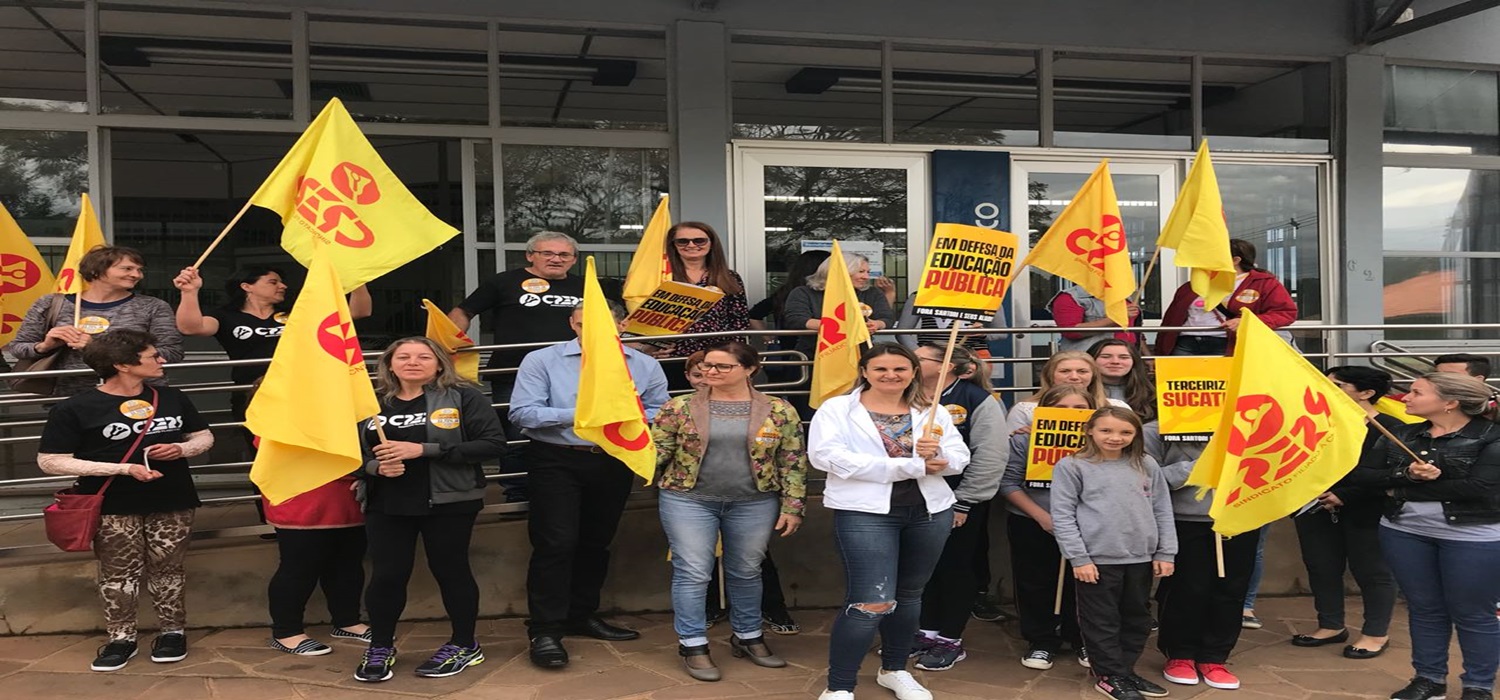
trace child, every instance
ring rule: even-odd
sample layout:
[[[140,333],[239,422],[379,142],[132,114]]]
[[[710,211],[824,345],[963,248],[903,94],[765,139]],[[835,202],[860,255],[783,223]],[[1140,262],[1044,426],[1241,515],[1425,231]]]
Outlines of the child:
[[[1028,651],[1020,661],[1024,667],[1040,670],[1050,670],[1065,641],[1073,648],[1080,664],[1088,668],[1089,661],[1079,633],[1074,600],[1074,586],[1071,580],[1063,580],[1062,615],[1054,614],[1060,556],[1049,511],[1051,482],[1026,480],[1030,435],[1024,433],[1011,436],[1008,465],[1001,479],[999,490],[1009,512],[1007,529],[1021,634],[1028,644]],[[1084,386],[1061,384],[1041,393],[1038,406],[1087,409],[1099,408],[1093,393]]]
[[[1050,511],[1059,548],[1071,564],[1076,582],[1076,603],[1082,637],[1088,649],[1097,690],[1116,700],[1139,700],[1142,696],[1165,697],[1168,691],[1133,672],[1150,632],[1151,620],[1148,603],[1153,576],[1171,576],[1177,545],[1171,504],[1166,482],[1155,461],[1145,454],[1141,422],[1133,411],[1108,405],[1096,411],[1085,426],[1085,443],[1078,453],[1060,461],[1054,470]]]

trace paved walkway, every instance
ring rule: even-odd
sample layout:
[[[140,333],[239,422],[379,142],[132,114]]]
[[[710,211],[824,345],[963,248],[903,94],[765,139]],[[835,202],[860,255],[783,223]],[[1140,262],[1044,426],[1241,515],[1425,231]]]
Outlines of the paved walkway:
[[[542,671],[527,662],[523,625],[515,619],[481,621],[478,633],[488,661],[452,678],[416,678],[410,671],[447,638],[445,622],[402,624],[398,646],[402,651],[393,681],[366,685],[351,678],[362,646],[345,640],[334,640],[335,653],[320,657],[294,657],[265,648],[265,629],[191,630],[191,655],[185,662],[163,665],[151,664],[145,650],[123,670],[106,674],[87,671],[101,636],[69,635],[0,638],[0,698],[69,698],[179,700],[206,698],[249,700],[448,698],[471,700],[688,700],[704,698],[810,699],[822,690],[831,611],[798,611],[805,632],[797,636],[771,638],[774,650],[793,664],[786,669],[763,669],[728,654],[723,623],[712,629],[716,659],[725,673],[720,683],[693,682],[679,668],[669,615],[626,616],[615,620],[642,630],[642,640],[613,644],[581,639],[567,640],[573,663],[563,671]],[[1410,672],[1404,608],[1398,610],[1391,651],[1368,662],[1342,659],[1338,647],[1299,650],[1285,642],[1294,628],[1307,632],[1313,625],[1310,599],[1261,600],[1266,629],[1245,632],[1230,665],[1245,684],[1240,691],[1221,691],[1199,686],[1170,686],[1174,698],[1206,697],[1227,700],[1345,700],[1385,698],[1403,685]],[[1018,698],[1028,700],[1100,698],[1084,683],[1085,671],[1069,660],[1044,673],[1026,669],[1017,663],[1023,647],[1013,623],[974,623],[965,640],[970,659],[944,673],[916,672],[940,700]],[[878,664],[873,656],[867,661],[859,692],[861,700],[883,700],[893,697],[869,678]],[[1149,649],[1138,670],[1157,680],[1162,656]]]

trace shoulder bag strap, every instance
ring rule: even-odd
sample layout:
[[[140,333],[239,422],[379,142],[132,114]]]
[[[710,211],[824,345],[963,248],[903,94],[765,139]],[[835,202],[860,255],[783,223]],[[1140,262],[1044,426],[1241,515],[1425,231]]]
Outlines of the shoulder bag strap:
[[[150,427],[149,422],[141,431],[120,461],[123,464],[128,462],[142,442],[146,433],[149,432]],[[155,387],[149,387],[152,393],[151,410],[150,414],[146,420],[149,421],[153,419],[159,404],[159,393]],[[102,496],[116,477],[113,475],[108,478],[104,484],[96,494]]]

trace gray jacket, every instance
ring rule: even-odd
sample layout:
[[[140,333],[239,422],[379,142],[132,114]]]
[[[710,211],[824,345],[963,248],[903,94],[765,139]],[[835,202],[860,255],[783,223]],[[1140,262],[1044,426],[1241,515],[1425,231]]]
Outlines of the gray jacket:
[[[1028,458],[1029,434],[1016,434],[1009,437],[1009,456],[1008,463],[999,485],[999,492],[1002,497],[1014,492],[1023,492],[1041,509],[1050,511],[1051,495],[1051,485],[1049,481],[1044,485],[1032,485],[1025,480]],[[1029,517],[1026,513],[1006,500],[1006,510],[1014,514]]]
[[[459,423],[456,429],[444,429],[429,420],[426,426],[426,439],[423,443],[423,457],[429,460],[430,501],[433,505],[483,499],[485,484],[481,461],[501,456],[506,447],[506,437],[502,426],[487,397],[476,389],[461,386],[441,392],[430,386],[424,392],[428,416],[441,409],[457,409]],[[378,462],[372,453],[375,431],[361,428],[360,433],[365,461],[364,471],[370,476],[377,475]]]
[[[968,444],[971,451],[971,460],[958,481],[954,494],[958,502],[955,506],[955,511],[966,512],[976,505],[984,503],[995,497],[1007,465],[1009,445],[1005,431],[1005,411],[998,399],[982,401],[966,418],[969,428]]]
[[[1062,459],[1054,470],[1051,508],[1055,538],[1063,554],[1073,566],[1138,564],[1153,561],[1173,562],[1177,549],[1176,531],[1167,486],[1161,470],[1153,458],[1145,457],[1145,474],[1124,460],[1084,461],[1075,456]]]
[[[1161,470],[1170,492],[1174,517],[1179,520],[1198,522],[1212,522],[1209,511],[1213,501],[1213,490],[1209,489],[1202,499],[1197,496],[1200,490],[1197,486],[1184,486],[1188,477],[1207,444],[1203,442],[1165,442],[1160,435],[1159,423],[1152,421],[1144,426],[1145,447],[1148,454],[1162,465]]]

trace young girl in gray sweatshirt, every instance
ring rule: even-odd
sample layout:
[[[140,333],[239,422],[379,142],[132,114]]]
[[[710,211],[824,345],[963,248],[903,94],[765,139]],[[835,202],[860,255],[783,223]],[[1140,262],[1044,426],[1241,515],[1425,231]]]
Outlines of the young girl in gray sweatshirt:
[[[1078,453],[1060,461],[1054,470],[1050,509],[1054,535],[1077,580],[1076,601],[1080,627],[1100,692],[1118,700],[1166,696],[1168,691],[1136,674],[1134,668],[1149,636],[1151,621],[1148,603],[1153,576],[1171,576],[1177,543],[1168,486],[1156,462],[1144,453],[1143,427],[1138,416],[1130,409],[1108,406],[1097,410],[1085,426],[1086,441]]]

